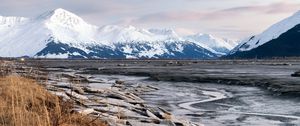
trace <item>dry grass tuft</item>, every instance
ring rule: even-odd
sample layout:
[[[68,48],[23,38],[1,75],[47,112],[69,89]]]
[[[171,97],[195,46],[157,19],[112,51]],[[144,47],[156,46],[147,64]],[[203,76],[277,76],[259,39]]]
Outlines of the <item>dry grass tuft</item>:
[[[6,77],[0,78],[0,125],[5,126],[106,126],[99,119],[95,119],[91,117],[70,112],[73,106],[72,102],[67,102],[62,100],[56,96],[51,94],[33,80],[27,79],[21,77],[13,76]]]

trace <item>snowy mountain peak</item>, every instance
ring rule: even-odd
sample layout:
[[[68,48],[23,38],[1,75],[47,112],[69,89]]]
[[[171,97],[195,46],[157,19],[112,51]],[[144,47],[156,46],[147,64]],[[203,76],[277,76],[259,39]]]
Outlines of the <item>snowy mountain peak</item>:
[[[231,49],[235,47],[236,45],[236,43],[233,43],[229,41],[231,40],[214,37],[213,35],[208,34],[198,33],[198,34],[187,36],[185,38],[190,41],[199,42],[203,44],[208,45],[210,47],[224,47],[230,50]]]
[[[217,49],[224,54],[226,53],[227,49],[209,48],[211,43],[209,42],[197,40],[189,41],[180,36],[172,29],[149,29],[137,28],[131,25],[127,26],[108,25],[106,26],[100,27],[88,24],[80,17],[66,10],[59,8],[45,13],[35,18],[30,19],[18,17],[0,17],[0,56],[10,57],[29,56],[46,56],[80,57],[91,58],[112,58],[137,57],[156,58],[160,57],[169,58],[212,58],[220,55],[213,50]],[[218,42],[216,42],[215,47],[219,47]],[[19,23],[22,25],[15,25]],[[219,41],[216,38],[215,41]]]
[[[173,29],[169,29],[165,28],[166,29],[149,29],[150,32],[156,34],[170,35],[177,35],[175,31]]]
[[[165,29],[148,29],[150,30],[137,28],[131,25],[127,26],[107,25],[100,28],[98,33],[101,37],[99,38],[102,43],[106,43],[108,44],[115,43],[142,42],[152,42],[175,41],[181,41],[180,37],[176,34],[174,30],[170,29],[171,30]]]
[[[136,30],[137,28],[131,25],[129,25],[124,28],[129,29]]]
[[[221,55],[225,55],[227,53],[237,45],[237,43],[233,41],[226,39],[219,38],[215,37],[214,36],[209,34],[198,33],[194,35],[185,36],[184,39],[188,41],[193,42],[205,48],[206,48],[211,51]]]
[[[149,29],[148,31],[156,36],[158,37],[156,38],[159,38],[169,40],[182,40],[179,36],[175,31],[176,30],[170,29],[164,28],[166,29]]]
[[[139,29],[134,27],[135,26],[123,26],[111,25],[107,25],[102,27],[98,30],[99,40],[100,41],[104,44],[123,43],[131,42],[135,41],[152,41],[152,39],[148,32],[143,29]]]
[[[300,24],[300,11],[297,12],[291,16],[273,25],[266,30],[260,34],[255,36],[249,37],[243,40],[241,44],[239,45],[238,50],[234,50],[237,51],[248,51],[264,44],[272,40],[277,38],[282,34],[286,32],[294,27],[299,24]]]
[[[73,26],[81,24],[85,24],[84,20],[78,16],[68,11],[61,9],[57,9],[53,11],[53,15],[51,16],[51,20],[55,22],[62,23],[64,25],[68,25]]]
[[[73,13],[69,11],[65,10],[61,8],[60,8],[46,12],[43,14],[42,13],[43,17],[50,18],[60,18],[58,19],[68,18],[80,20],[82,20],[80,17]]]
[[[299,10],[292,15],[294,16],[300,16],[300,10]]]
[[[299,31],[300,27],[300,11],[299,11],[287,18],[273,25],[260,34],[255,36],[252,36],[245,39],[229,53],[228,57],[235,58],[264,58],[285,57],[299,57],[300,55],[300,48],[299,43],[300,39],[299,35],[300,35]]]
[[[38,15],[38,19],[41,19],[47,21],[49,23],[56,25],[58,25],[69,28],[73,28],[87,26],[88,24],[80,17],[66,10],[59,8],[45,13],[39,16]]]

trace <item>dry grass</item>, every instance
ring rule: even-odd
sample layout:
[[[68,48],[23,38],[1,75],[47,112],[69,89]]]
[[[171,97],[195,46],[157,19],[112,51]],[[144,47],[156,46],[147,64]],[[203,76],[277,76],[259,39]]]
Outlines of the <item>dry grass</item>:
[[[99,119],[95,119],[91,117],[78,114],[70,112],[72,107],[73,107],[72,103],[64,101],[57,97],[49,93],[42,87],[33,80],[23,78],[14,76],[0,78],[0,125],[7,126],[106,126]]]

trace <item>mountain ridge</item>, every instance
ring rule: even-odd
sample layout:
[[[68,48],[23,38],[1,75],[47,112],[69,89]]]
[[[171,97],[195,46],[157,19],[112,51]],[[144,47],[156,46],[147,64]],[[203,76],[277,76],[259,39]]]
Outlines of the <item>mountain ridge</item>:
[[[179,36],[173,29],[141,29],[130,26],[126,26],[108,25],[100,27],[89,24],[80,17],[61,8],[46,12],[34,18],[20,18],[16,17],[8,21],[6,20],[1,26],[1,19],[0,22],[0,35],[5,36],[0,39],[0,56],[5,57],[19,57],[23,56],[36,57],[41,57],[54,56],[67,58],[73,56],[73,52],[60,51],[60,53],[49,51],[49,44],[54,51],[53,47],[62,48],[75,48],[82,53],[76,52],[76,54],[83,54],[77,57],[86,58],[107,58],[114,57],[108,54],[103,57],[101,53],[108,53],[106,51],[116,55],[113,51],[118,52],[119,58],[125,58],[129,57],[134,58],[201,58],[215,58],[226,53],[222,52],[219,52],[208,46],[204,46],[193,41],[189,41]],[[210,38],[221,43],[227,43],[227,42],[217,38]],[[226,51],[229,52],[228,46],[220,45],[227,49]],[[192,56],[192,52],[194,52],[196,56]],[[189,53],[189,56],[186,55],[182,53]],[[47,47],[48,51],[42,51],[46,49]],[[98,47],[98,51],[94,49]],[[47,54],[44,52],[50,52]]]
[[[246,58],[262,58],[279,57],[300,56],[300,51],[294,51],[299,49],[300,44],[296,43],[300,41],[300,37],[296,37],[300,35],[299,30],[300,18],[300,10],[289,17],[284,19],[279,22],[274,24],[270,27],[264,31],[262,33],[255,36],[252,36],[245,39],[231,51],[227,57]],[[294,53],[289,53],[292,52]]]

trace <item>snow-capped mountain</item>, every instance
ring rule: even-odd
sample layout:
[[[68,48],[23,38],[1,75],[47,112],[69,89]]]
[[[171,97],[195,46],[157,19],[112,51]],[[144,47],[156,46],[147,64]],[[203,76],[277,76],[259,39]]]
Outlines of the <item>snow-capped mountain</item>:
[[[99,41],[104,42],[109,45],[110,44],[120,43],[133,42],[151,42],[164,41],[168,40],[181,41],[181,40],[175,32],[174,30],[170,29],[148,29],[150,30],[143,29],[139,29],[132,26],[128,26],[124,27],[113,25],[108,25],[99,29],[98,34],[96,35],[100,36],[98,39]]]
[[[193,42],[197,44],[202,47],[203,47],[216,54],[223,55],[225,55],[237,45],[236,41],[232,41],[232,40],[218,38],[208,34],[204,34],[198,33],[198,34],[186,36],[183,38],[187,41]]]
[[[80,17],[70,12],[63,9],[57,9],[42,14],[34,18],[12,17],[0,17],[0,57],[19,57],[24,56],[35,57],[58,58],[202,58],[215,58],[227,52],[218,51],[219,47],[226,48],[228,51],[232,46],[225,44],[228,43],[222,39],[206,38],[179,37],[173,29],[141,29],[130,26],[123,26],[109,25],[101,27],[95,26],[87,23]]]
[[[256,58],[275,57],[300,56],[300,32],[299,34],[300,28],[300,11],[291,16],[273,25],[269,28],[260,34],[255,36],[249,37],[244,40],[229,53],[229,57],[251,58],[258,57]]]

